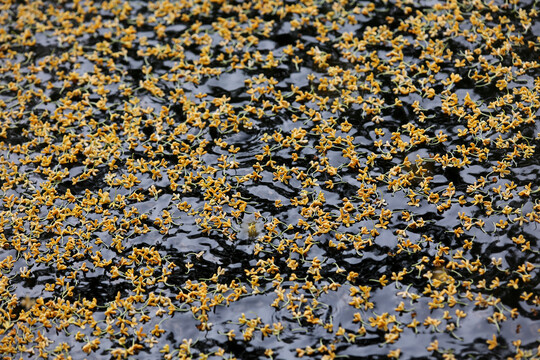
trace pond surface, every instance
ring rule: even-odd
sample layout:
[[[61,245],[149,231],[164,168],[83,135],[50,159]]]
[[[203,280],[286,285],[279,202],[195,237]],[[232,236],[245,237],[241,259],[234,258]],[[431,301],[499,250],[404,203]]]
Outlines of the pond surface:
[[[537,146],[540,138],[540,29],[536,1],[287,1],[273,0],[85,1],[4,1],[0,7],[0,345],[3,358],[113,359],[134,358],[348,359],[526,359],[539,357],[539,292],[540,153]]]

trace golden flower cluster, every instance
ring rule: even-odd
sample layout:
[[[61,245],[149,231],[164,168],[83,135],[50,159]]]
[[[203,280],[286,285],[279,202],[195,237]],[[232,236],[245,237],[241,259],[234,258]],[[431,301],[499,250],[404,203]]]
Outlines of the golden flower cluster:
[[[537,318],[540,304],[537,225],[540,221],[540,188],[537,180],[540,44],[536,6],[518,1],[447,0],[435,3],[407,0],[377,1],[189,0],[134,2],[124,0],[24,1],[5,0],[0,6],[0,352],[2,359],[37,358],[236,358],[249,346],[260,357],[329,359],[354,352],[392,358],[419,356],[452,359],[479,356],[531,359],[540,357]],[[452,336],[454,344],[473,344],[478,353],[464,347],[446,348]],[[411,353],[411,338],[419,346]]]

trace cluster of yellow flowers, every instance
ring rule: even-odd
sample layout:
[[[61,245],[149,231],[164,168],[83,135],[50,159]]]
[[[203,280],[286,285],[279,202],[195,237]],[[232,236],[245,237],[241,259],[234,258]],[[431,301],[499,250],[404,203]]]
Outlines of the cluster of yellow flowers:
[[[482,356],[519,359],[540,358],[538,315],[540,192],[538,181],[540,26],[535,3],[524,1],[300,0],[161,0],[150,2],[120,0],[26,1],[4,0],[0,6],[0,355],[1,359],[37,358],[192,358],[297,357],[327,359],[360,353],[374,357],[407,358],[419,356],[449,359]]]

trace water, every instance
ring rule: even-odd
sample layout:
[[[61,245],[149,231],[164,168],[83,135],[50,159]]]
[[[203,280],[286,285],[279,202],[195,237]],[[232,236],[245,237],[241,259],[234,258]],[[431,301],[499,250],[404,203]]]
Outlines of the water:
[[[343,355],[353,359],[485,358],[538,357],[538,120],[538,26],[534,4],[427,2],[210,2],[197,0],[189,2],[8,2],[1,6],[0,84],[1,130],[0,288],[3,354],[25,358],[47,354],[52,357],[157,358],[209,356],[213,358],[330,358]]]

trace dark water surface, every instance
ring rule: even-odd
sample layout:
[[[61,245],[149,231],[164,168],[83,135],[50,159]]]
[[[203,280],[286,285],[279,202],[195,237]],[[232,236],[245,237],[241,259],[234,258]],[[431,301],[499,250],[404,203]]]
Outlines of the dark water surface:
[[[540,28],[535,1],[282,1],[278,0],[88,1],[4,1],[0,6],[0,106],[0,354],[4,359],[65,358],[215,358],[418,359],[530,359],[539,357],[539,190]]]

